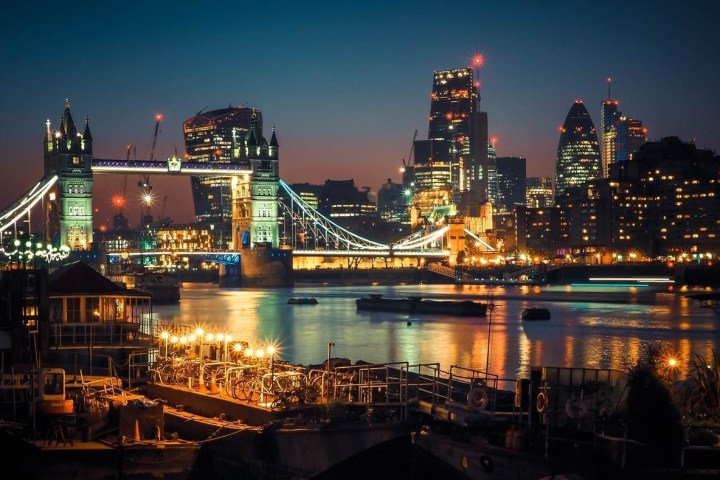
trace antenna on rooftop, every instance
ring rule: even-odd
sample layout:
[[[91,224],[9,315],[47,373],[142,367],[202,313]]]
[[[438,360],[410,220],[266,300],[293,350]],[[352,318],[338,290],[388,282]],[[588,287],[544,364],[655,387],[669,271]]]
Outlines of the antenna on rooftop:
[[[610,76],[609,75],[607,79],[608,89],[608,99],[609,101],[612,97],[611,96],[611,91],[612,77]]]

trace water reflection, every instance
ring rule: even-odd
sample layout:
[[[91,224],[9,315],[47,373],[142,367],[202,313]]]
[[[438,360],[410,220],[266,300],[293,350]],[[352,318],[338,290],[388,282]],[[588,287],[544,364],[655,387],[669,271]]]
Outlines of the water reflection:
[[[489,318],[470,318],[356,311],[355,299],[370,293],[381,293],[388,297],[418,296],[442,299],[460,298],[487,301],[491,293],[497,306],[492,317],[489,371],[505,378],[528,377],[531,366],[581,366],[624,370],[637,359],[643,343],[658,341],[679,357],[678,375],[685,375],[697,353],[709,359],[712,348],[720,347],[720,318],[679,295],[653,291],[579,292],[556,288],[429,285],[361,287],[312,287],[266,290],[223,290],[211,285],[185,285],[180,305],[154,307],[155,316],[161,320],[228,333],[236,340],[244,340],[256,346],[274,343],[279,345],[279,357],[295,363],[321,364],[327,356],[327,342],[335,342],[334,356],[373,362],[439,363],[445,368],[455,365],[484,370],[487,360]],[[523,322],[519,315],[525,307],[543,305],[551,310],[552,320],[539,322]],[[316,305],[287,305],[288,297],[313,296],[320,302]]]

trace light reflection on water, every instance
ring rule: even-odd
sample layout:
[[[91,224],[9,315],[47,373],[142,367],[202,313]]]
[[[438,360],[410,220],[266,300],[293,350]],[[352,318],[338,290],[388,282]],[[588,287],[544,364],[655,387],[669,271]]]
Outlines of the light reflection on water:
[[[445,369],[453,365],[484,370],[488,351],[488,326],[491,330],[490,371],[504,378],[528,377],[531,366],[577,366],[624,370],[637,359],[643,342],[659,342],[680,359],[679,375],[685,375],[695,354],[710,358],[712,348],[720,347],[720,317],[680,295],[647,291],[626,292],[569,291],[565,288],[509,287],[430,285],[359,287],[304,287],[264,290],[231,290],[209,285],[185,284],[180,305],[154,307],[155,316],[162,321],[194,326],[203,325],[206,329],[231,333],[234,340],[244,340],[255,346],[273,342],[280,344],[280,357],[293,363],[320,364],[327,356],[328,342],[335,342],[333,356],[376,362],[439,363]],[[497,306],[491,317],[477,318],[356,311],[355,299],[369,293],[381,293],[388,297],[422,296],[426,298],[489,300],[491,293]],[[551,309],[552,320],[537,322],[521,322],[521,310],[529,306],[542,306]],[[318,305],[287,305],[289,297],[317,297]]]

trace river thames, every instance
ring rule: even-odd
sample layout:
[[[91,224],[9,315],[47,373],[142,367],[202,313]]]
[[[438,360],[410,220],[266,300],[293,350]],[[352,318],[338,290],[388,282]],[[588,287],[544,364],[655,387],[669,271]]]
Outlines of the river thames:
[[[565,287],[491,286],[477,285],[311,286],[277,289],[221,289],[215,285],[184,283],[179,305],[157,305],[152,311],[159,322],[203,327],[206,331],[227,333],[235,340],[246,340],[253,349],[272,343],[278,346],[276,358],[307,365],[322,363],[327,358],[329,342],[333,342],[332,356],[377,363],[404,362],[417,363],[439,363],[445,370],[454,365],[485,371],[488,355],[488,332],[490,336],[489,372],[505,379],[529,378],[530,369],[537,366],[607,368],[624,371],[637,359],[644,343],[656,342],[678,359],[677,377],[684,377],[697,353],[708,360],[720,344],[720,315],[679,293],[625,288],[598,290]],[[491,301],[496,307],[485,318],[356,311],[355,300],[370,293],[379,293],[388,298],[419,296],[429,299]],[[532,306],[548,307],[553,317],[548,321],[521,321],[522,309]],[[290,297],[315,297],[318,305],[288,305]]]

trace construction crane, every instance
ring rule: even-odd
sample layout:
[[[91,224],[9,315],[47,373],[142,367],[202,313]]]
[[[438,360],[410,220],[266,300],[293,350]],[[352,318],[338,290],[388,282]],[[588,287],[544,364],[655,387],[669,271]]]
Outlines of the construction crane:
[[[418,132],[419,131],[415,130],[408,155],[407,163],[405,158],[402,159],[403,166],[401,170],[403,175],[402,181],[405,185],[406,176],[411,173],[407,171],[413,166],[411,165],[414,150],[414,146],[417,136]]]
[[[138,186],[142,188],[142,200],[145,207],[145,213],[141,215],[141,226],[152,223],[151,207],[153,202],[152,189],[149,178],[149,175],[143,174],[141,181],[138,182]],[[155,126],[151,148],[150,150],[149,161],[154,161],[156,144],[159,131],[160,122],[164,119],[162,114],[157,114],[155,117],[156,121]]]

